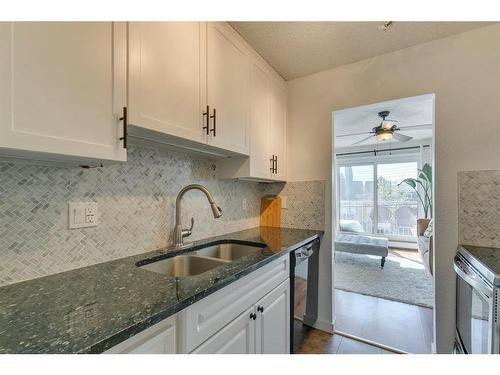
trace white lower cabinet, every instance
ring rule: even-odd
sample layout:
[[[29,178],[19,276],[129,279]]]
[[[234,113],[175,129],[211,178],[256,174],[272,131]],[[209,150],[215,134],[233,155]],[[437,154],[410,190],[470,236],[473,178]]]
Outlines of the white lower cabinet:
[[[218,291],[189,306],[185,309],[130,338],[110,349],[105,353],[152,354],[195,353],[206,354],[286,354],[290,352],[290,301],[289,256],[285,255],[264,266]]]
[[[256,344],[255,337],[256,327],[255,322],[252,317],[255,314],[253,305],[252,306],[217,333],[202,344],[191,353],[198,354],[256,354]]]
[[[282,354],[290,352],[290,283],[288,279],[259,301],[256,305],[256,352],[263,354]]]
[[[290,314],[289,299],[290,283],[287,279],[250,308],[243,313],[198,347],[191,353],[198,354],[288,354],[290,350]]]
[[[150,327],[143,331],[106,351],[105,354],[173,354],[177,353],[177,317],[174,315]]]

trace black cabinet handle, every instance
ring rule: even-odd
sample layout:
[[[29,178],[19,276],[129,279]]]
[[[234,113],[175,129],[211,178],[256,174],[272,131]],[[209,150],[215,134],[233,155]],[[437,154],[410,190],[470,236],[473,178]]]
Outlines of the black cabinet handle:
[[[274,163],[275,161],[275,156],[273,153],[271,160],[270,158],[271,164],[271,165],[270,169],[271,173],[275,173]]]
[[[258,312],[263,313],[264,311],[264,307],[263,306],[259,306],[257,309]]]
[[[213,133],[214,138],[215,136],[216,138],[216,110],[214,107],[213,111],[213,115],[212,115],[209,117],[213,119],[213,128],[209,130]]]
[[[127,107],[123,107],[122,117],[119,118],[119,120],[123,122],[123,136],[119,138],[119,140],[123,140],[123,146],[126,150],[127,146],[127,134],[128,118]]]
[[[209,124],[210,118],[209,111],[209,107],[207,104],[206,108],[206,112],[203,112],[203,116],[206,117],[206,125],[202,128],[206,131],[206,135],[209,135]]]
[[[276,154],[275,159],[275,174],[279,173],[278,172],[278,157]]]
[[[255,313],[251,313],[250,315],[250,319],[256,320],[256,316],[257,317]]]

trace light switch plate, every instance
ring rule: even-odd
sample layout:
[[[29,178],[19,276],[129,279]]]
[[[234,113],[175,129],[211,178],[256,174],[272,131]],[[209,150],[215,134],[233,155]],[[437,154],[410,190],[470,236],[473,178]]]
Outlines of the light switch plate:
[[[281,196],[281,208],[284,209],[288,209],[287,204],[287,196]]]
[[[69,229],[73,229],[89,227],[94,227],[98,225],[98,206],[97,202],[69,202],[68,207],[68,217]]]

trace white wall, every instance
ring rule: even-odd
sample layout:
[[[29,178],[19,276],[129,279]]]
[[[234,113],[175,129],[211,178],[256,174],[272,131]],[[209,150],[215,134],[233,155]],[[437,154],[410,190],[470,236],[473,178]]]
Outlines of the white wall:
[[[438,352],[451,352],[454,334],[455,300],[455,277],[452,267],[452,262],[458,241],[457,172],[462,170],[491,169],[500,169],[500,24],[495,24],[487,27],[405,49],[297,79],[288,82],[288,151],[289,178],[293,181],[310,180],[328,180],[331,175],[331,139],[332,111],[394,99],[432,93],[436,93],[436,131],[435,135],[436,159],[436,236],[435,266],[436,270],[436,347]],[[330,245],[331,234],[327,233],[322,251],[320,319],[327,320],[332,311],[328,288],[331,281],[331,252],[323,250]],[[327,199],[327,217],[331,217],[331,200]]]

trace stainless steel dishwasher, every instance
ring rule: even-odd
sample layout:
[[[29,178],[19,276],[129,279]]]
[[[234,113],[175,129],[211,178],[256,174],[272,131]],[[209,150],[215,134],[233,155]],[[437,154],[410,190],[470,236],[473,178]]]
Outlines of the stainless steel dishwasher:
[[[290,257],[290,281],[291,285],[290,302],[291,303],[290,310],[290,352],[295,353],[303,338],[303,326],[313,326],[317,319],[318,305],[319,248],[320,246],[320,240],[316,239],[291,252]]]

